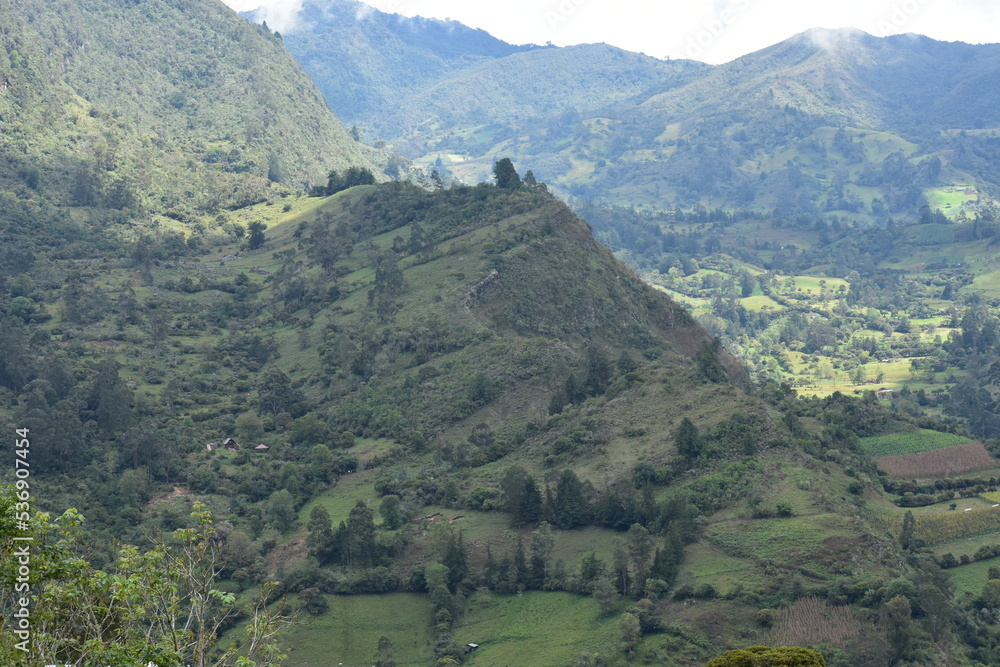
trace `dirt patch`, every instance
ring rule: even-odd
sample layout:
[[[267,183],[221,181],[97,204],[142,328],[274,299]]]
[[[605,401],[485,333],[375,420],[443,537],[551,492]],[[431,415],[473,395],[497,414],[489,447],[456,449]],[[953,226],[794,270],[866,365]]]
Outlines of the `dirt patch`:
[[[288,569],[306,562],[308,555],[305,537],[297,537],[282,545],[277,546],[271,551],[267,555],[264,560],[267,572],[274,572],[278,570],[279,566],[283,566]]]

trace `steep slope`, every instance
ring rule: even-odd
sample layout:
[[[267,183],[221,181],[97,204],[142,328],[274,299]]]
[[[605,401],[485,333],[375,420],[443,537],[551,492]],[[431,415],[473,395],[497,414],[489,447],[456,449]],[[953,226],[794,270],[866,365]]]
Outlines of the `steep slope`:
[[[292,629],[290,666],[312,663],[331,650],[361,663],[386,634],[410,663],[462,654],[461,644],[482,641],[480,659],[563,665],[588,651],[617,666],[683,653],[682,665],[697,665],[728,647],[768,640],[770,611],[814,594],[854,607],[863,620],[837,636],[844,665],[880,648],[879,612],[906,580],[937,589],[930,562],[904,564],[895,535],[903,517],[876,487],[882,477],[856,439],[910,427],[908,420],[870,400],[795,401],[786,386],[746,392],[741,369],[681,307],[645,284],[594,240],[587,225],[539,188],[502,189],[484,184],[428,192],[403,182],[353,188],[329,197],[247,207],[244,220],[269,225],[259,248],[221,238],[209,252],[166,235],[143,237],[125,262],[118,253],[49,261],[6,285],[0,330],[3,423],[31,430],[34,497],[42,508],[78,507],[88,519],[90,557],[110,564],[112,544],[184,526],[195,501],[208,502],[219,526],[227,590],[246,591],[273,577],[317,622]],[[346,629],[322,611],[331,598],[337,614],[377,608],[365,627]],[[529,625],[513,639],[482,618]],[[243,446],[235,452],[205,445],[233,437]],[[414,613],[402,620],[379,617],[400,604]],[[945,633],[931,655],[959,648]],[[624,647],[618,629],[629,622],[638,627]],[[454,574],[447,584],[433,583],[443,567]],[[827,635],[815,633],[801,643],[821,644]],[[529,621],[541,608],[551,623]]]
[[[131,3],[99,0],[44,2],[16,0],[0,7],[3,29],[0,56],[0,109],[5,129],[0,140],[3,163],[0,186],[14,196],[100,210],[210,212],[263,200],[276,182],[294,190],[324,179],[328,169],[384,164],[385,156],[354,141],[329,111],[320,94],[283,47],[280,39],[259,27],[246,23],[217,1]]]
[[[340,118],[365,126],[377,138],[388,140],[413,139],[424,149],[430,138],[478,125],[504,124],[520,118],[592,110],[643,92],[666,79],[705,68],[696,62],[668,63],[605,45],[589,45],[563,49],[530,45],[514,46],[458,23],[404,17],[380,12],[353,0],[306,2],[293,27],[283,36],[288,47],[319,86]],[[261,11],[244,13],[249,18],[260,21]]]
[[[285,32],[283,40],[326,97],[333,111],[346,122],[364,125],[378,138],[388,138],[383,127],[383,115],[397,107],[406,95],[425,88],[448,74],[484,60],[491,60],[536,47],[510,45],[480,30],[474,30],[456,22],[404,17],[382,12],[355,0],[318,0],[304,3],[292,29]],[[261,22],[262,10],[242,14],[257,22]]]

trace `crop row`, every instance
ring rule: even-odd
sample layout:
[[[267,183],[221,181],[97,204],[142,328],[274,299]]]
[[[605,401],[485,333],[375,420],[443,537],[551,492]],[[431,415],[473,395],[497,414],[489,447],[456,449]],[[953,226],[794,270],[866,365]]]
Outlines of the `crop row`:
[[[914,516],[913,537],[929,545],[991,532],[1000,531],[1000,507],[994,508],[990,507],[962,512],[953,512]],[[902,530],[902,517],[898,516],[891,520],[897,534]]]
[[[892,477],[912,479],[948,476],[996,467],[999,463],[989,453],[981,443],[968,444],[918,453],[881,457],[876,459],[879,468]]]
[[[864,450],[872,457],[880,457],[918,453],[958,446],[971,444],[970,439],[957,435],[924,429],[912,432],[862,438],[861,443]]]
[[[861,624],[853,615],[849,607],[829,605],[825,600],[813,596],[806,598],[802,598],[792,605],[779,610],[775,619],[775,624],[768,637],[769,642],[775,646],[804,645],[827,643],[844,648],[861,631]]]

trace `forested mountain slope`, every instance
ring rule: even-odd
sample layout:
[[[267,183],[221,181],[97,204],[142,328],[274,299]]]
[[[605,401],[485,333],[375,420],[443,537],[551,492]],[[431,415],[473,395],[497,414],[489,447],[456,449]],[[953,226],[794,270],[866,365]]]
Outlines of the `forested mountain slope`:
[[[289,48],[327,97],[336,114],[363,127],[374,138],[396,143],[405,137],[418,143],[404,152],[411,157],[419,156],[429,137],[456,132],[462,137],[479,125],[504,126],[514,120],[565,113],[586,112],[641,93],[667,79],[705,68],[699,63],[687,62],[669,63],[605,45],[588,45],[566,48],[512,45],[458,23],[386,14],[353,0],[318,0],[305,3],[293,26],[284,37]],[[243,14],[259,20],[260,12]]]
[[[239,18],[220,3],[207,1],[130,3],[98,0],[43,2],[15,0],[0,7],[0,113],[4,129],[0,139],[0,186],[4,199],[0,214],[9,223],[8,235],[27,225],[23,216],[67,217],[51,208],[74,209],[73,221],[62,221],[63,235],[87,218],[121,220],[137,213],[207,213],[259,202],[283,188],[298,191],[310,183],[323,182],[329,168],[387,165],[386,155],[353,140],[329,110],[316,89],[274,34]]]

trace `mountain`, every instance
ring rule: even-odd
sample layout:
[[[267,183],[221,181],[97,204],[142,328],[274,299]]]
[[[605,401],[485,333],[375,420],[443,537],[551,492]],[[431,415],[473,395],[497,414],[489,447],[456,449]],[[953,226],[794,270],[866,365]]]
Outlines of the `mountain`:
[[[695,63],[667,63],[605,45],[560,48],[509,45],[480,30],[474,30],[456,22],[406,17],[384,13],[353,0],[306,1],[292,28],[282,38],[326,96],[335,112],[346,121],[363,126],[375,138],[394,142],[404,138],[423,141],[429,132],[446,134],[452,130],[477,125],[502,124],[521,118],[595,109],[642,92],[662,78],[700,67]],[[260,10],[243,14],[253,20],[260,20],[264,13]]]
[[[948,415],[916,413],[871,393],[800,400],[786,383],[750,384],[742,365],[665,290],[651,287],[595,240],[587,223],[506,160],[498,161],[497,185],[370,183],[309,197],[273,181],[285,173],[371,168],[385,155],[343,137],[273,35],[209,3],[22,4],[5,16],[5,150],[3,280],[0,284],[0,417],[20,464],[3,468],[0,495],[0,553],[12,554],[31,536],[31,659],[54,664],[245,664],[248,659],[289,664],[701,664],[730,648],[763,643],[817,646],[835,667],[913,663],[971,665],[995,662],[993,545],[997,478],[987,446],[964,438]],[[696,210],[683,238],[649,232],[655,243],[705,246],[725,223],[759,233],[764,221]],[[603,47],[582,47],[623,67],[590,75],[599,105],[614,97],[609,80],[642,65],[629,85],[640,87],[649,63]],[[832,333],[804,316],[764,338],[776,341],[806,334],[806,352],[825,353]],[[983,307],[962,328],[963,357],[995,341],[996,324]],[[470,70],[516,59],[522,86],[541,57],[568,58],[569,51],[540,49],[481,58]],[[739,283],[683,263],[699,276],[670,285],[690,291],[729,290]],[[798,286],[755,279],[747,269],[746,285],[788,302],[808,299]],[[0,663],[22,664],[16,627],[0,624]],[[767,260],[799,259],[777,217]],[[913,284],[858,283],[862,299],[894,299]],[[678,63],[675,75],[642,95],[663,94],[704,68]],[[537,104],[559,114],[576,93],[565,91]],[[437,39],[413,37],[425,50],[453,57]],[[13,591],[19,571],[3,565],[0,580]],[[285,611],[301,619],[274,640]],[[817,280],[823,304],[841,290]],[[966,578],[958,596],[944,567]],[[242,116],[261,111],[268,133]],[[4,613],[26,607],[7,596]],[[496,110],[513,103],[496,90]],[[476,34],[485,51],[503,48]]]
[[[73,211],[77,222],[91,213],[95,218],[127,211],[183,215],[232,209],[324,180],[329,168],[366,167],[378,171],[388,163],[386,154],[354,141],[327,107],[320,94],[273,33],[247,23],[219,3],[209,1],[124,3],[99,0],[43,2],[16,0],[0,7],[4,30],[0,38],[0,110],[5,128],[0,139],[0,186],[11,205],[2,207],[8,220],[15,218],[13,211],[52,206]]]
[[[611,664],[629,664],[616,629],[624,622],[640,623],[633,648],[652,661],[682,646],[694,665],[729,647],[768,637],[756,614],[831,590],[869,616],[892,598],[886,587],[897,576],[922,577],[920,566],[899,566],[900,546],[890,531],[901,514],[877,488],[882,478],[857,439],[914,427],[876,402],[843,398],[800,403],[776,384],[749,392],[741,367],[681,307],[643,282],[594,240],[586,224],[540,188],[505,189],[485,184],[427,191],[405,182],[351,188],[330,197],[290,200],[285,211],[265,202],[233,213],[268,226],[257,249],[220,234],[209,246],[180,245],[171,236],[145,237],[123,262],[117,255],[49,263],[9,284],[0,336],[5,353],[0,378],[12,398],[2,418],[32,433],[33,487],[42,508],[77,507],[88,519],[87,549],[93,561],[113,566],[115,538],[129,542],[189,524],[186,515],[208,506],[219,525],[222,586],[246,594],[271,577],[317,622],[288,630],[289,665],[312,663],[333,645],[353,663],[374,652],[385,634],[404,662],[463,655],[461,645],[486,637],[473,663],[502,659],[528,662],[538,649],[505,639],[499,626],[526,622],[542,608],[551,621],[523,633],[546,644],[546,664],[564,664],[585,653],[600,654]],[[876,624],[868,619],[846,631],[857,643],[847,660],[879,649]],[[380,609],[365,630],[326,625],[341,614],[362,617]],[[435,585],[435,563],[445,563],[455,582]],[[531,553],[531,569],[518,569],[518,548]],[[234,437],[238,451],[205,447]],[[396,622],[392,609],[402,606],[413,612]],[[483,617],[503,620],[496,629],[481,625]]]
[[[697,206],[829,215],[867,224],[902,214],[914,215],[924,203],[934,204],[937,188],[970,183],[986,196],[997,191],[1000,175],[992,166],[997,149],[991,129],[998,125],[991,85],[1000,65],[1000,46],[940,42],[911,34],[877,38],[859,31],[815,29],[723,65],[710,66],[688,61],[665,62],[601,45],[538,49],[485,59],[423,78],[405,64],[393,70],[410,83],[398,89],[392,103],[352,109],[353,117],[417,163],[469,182],[486,179],[498,155],[507,155],[530,168],[562,197],[655,210]],[[290,48],[320,82],[330,69],[354,70],[356,59],[342,48],[323,45],[321,23],[312,23],[304,42],[290,41]],[[341,10],[338,25],[364,24]],[[381,57],[390,69],[393,49],[387,43]],[[329,56],[321,70],[316,66],[325,48]]]
[[[378,117],[397,104],[407,93],[421,90],[442,77],[480,62],[492,60],[537,47],[518,47],[506,43],[481,30],[472,29],[456,22],[404,17],[385,13],[353,0],[330,0],[326,2],[305,2],[290,31],[286,30],[283,39],[324,94],[334,112],[345,121],[374,129],[376,139],[382,136],[380,128],[375,129]],[[263,9],[242,14],[259,23],[265,15]]]

